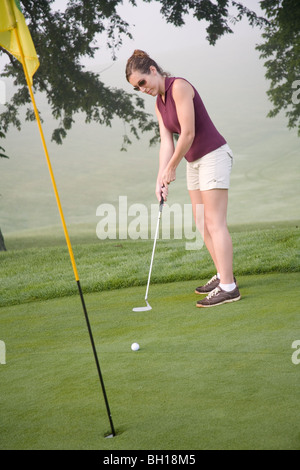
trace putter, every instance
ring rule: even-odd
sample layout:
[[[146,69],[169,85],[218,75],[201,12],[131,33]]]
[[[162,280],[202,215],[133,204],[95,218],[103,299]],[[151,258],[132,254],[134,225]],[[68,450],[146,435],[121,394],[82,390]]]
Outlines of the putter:
[[[162,195],[159,207],[159,211],[157,224],[152,254],[149,272],[147,285],[145,299],[146,303],[146,307],[141,307],[133,308],[134,313],[135,312],[139,312],[148,311],[152,309],[152,308],[148,301],[148,294],[151,276],[152,269],[155,250],[157,238],[158,238],[159,227],[162,210],[164,202],[163,196]]]

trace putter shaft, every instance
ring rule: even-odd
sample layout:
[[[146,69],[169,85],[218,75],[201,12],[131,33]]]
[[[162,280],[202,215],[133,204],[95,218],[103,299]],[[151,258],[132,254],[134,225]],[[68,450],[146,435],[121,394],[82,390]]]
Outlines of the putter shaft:
[[[149,272],[147,285],[145,298],[146,302],[148,298],[148,293],[149,289],[151,276],[153,264],[154,257],[157,239],[158,238],[159,228],[162,210],[164,202],[164,200],[162,196],[160,201],[158,219],[156,229],[152,254]]]
[[[134,307],[133,311],[143,311],[150,310],[153,308],[149,305],[148,300],[148,295],[149,289],[152,270],[155,251],[157,239],[158,238],[159,228],[162,210],[164,202],[164,200],[162,196],[161,199],[159,207],[159,211],[156,229],[154,240],[154,244],[153,247],[151,260],[149,272],[147,285],[145,297],[145,300],[147,304],[147,307],[135,308]]]

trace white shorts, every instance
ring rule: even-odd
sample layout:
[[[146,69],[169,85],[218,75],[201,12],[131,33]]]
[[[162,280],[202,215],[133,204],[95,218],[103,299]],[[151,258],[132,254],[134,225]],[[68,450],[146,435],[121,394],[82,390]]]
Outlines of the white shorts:
[[[202,191],[214,189],[229,189],[230,183],[230,176],[233,163],[233,154],[228,144],[226,144],[207,154],[201,158],[193,162],[187,162],[187,184],[188,190],[198,190]]]

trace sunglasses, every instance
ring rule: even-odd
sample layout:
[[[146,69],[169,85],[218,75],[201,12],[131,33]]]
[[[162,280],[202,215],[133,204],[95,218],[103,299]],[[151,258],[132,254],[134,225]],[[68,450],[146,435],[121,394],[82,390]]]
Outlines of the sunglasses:
[[[134,87],[135,92],[136,91],[140,91],[140,88],[144,88],[146,84],[147,83],[145,79],[143,79],[138,82],[138,86]]]

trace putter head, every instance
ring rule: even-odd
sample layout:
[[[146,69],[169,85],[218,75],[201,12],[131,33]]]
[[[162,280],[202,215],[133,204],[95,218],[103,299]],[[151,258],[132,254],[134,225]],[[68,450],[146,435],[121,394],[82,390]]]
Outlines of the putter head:
[[[152,309],[152,308],[146,299],[146,302],[147,306],[145,307],[141,307],[133,308],[134,313],[135,312],[139,312],[148,311]]]

